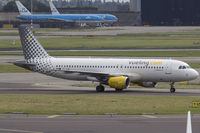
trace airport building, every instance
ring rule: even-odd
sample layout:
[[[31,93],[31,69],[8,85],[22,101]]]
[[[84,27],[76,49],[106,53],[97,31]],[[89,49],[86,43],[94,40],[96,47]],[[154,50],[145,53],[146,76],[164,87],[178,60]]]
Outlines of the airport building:
[[[130,11],[137,12],[141,12],[141,0],[130,0],[130,4],[129,5]]]
[[[141,21],[143,25],[155,25],[178,26],[187,26],[200,25],[200,1],[198,0],[163,0],[130,0],[130,11],[141,13]]]
[[[142,0],[141,5],[142,20],[143,24],[152,25],[186,25],[200,25],[200,0]]]

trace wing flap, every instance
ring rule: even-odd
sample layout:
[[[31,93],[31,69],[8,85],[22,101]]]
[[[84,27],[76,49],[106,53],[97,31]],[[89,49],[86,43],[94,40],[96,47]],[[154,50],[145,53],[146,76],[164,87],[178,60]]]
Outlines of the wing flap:
[[[99,72],[83,71],[70,70],[68,71],[63,71],[66,73],[77,73],[81,75],[87,75],[93,77],[94,77],[100,80],[107,79],[110,77],[115,77],[122,76],[129,77],[131,80],[136,81],[137,81],[142,78],[141,77],[139,74],[135,73],[126,73],[128,74],[120,73],[111,73]]]
[[[78,73],[82,75],[87,75],[97,77],[97,76],[104,77],[110,77],[111,75],[107,73],[98,72],[84,71],[73,71],[69,70],[71,71],[63,71],[66,73]]]

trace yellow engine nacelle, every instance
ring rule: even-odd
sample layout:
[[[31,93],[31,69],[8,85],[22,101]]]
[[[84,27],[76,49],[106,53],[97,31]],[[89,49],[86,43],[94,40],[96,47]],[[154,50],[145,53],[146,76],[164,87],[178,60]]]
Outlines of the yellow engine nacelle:
[[[108,85],[112,88],[121,89],[126,89],[129,85],[130,81],[128,77],[120,76],[122,77],[110,77],[108,81]]]

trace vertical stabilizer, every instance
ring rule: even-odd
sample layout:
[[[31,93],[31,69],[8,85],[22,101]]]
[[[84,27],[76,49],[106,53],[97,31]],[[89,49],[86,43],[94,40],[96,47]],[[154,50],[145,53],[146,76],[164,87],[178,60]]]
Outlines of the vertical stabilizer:
[[[37,40],[31,32],[29,27],[25,25],[20,25],[19,30],[20,37],[21,41],[24,54],[24,56],[26,60],[35,59],[40,59],[49,57],[49,55],[47,53]]]
[[[60,14],[54,5],[52,1],[49,1],[49,4],[51,9],[52,15],[59,15]]]
[[[192,133],[192,129],[191,118],[191,112],[189,110],[187,117],[187,124],[186,133]]]
[[[26,10],[28,9],[24,7],[21,2],[17,0],[18,1],[15,1],[16,4],[19,11],[20,15],[30,15],[32,14],[28,11],[30,10]]]

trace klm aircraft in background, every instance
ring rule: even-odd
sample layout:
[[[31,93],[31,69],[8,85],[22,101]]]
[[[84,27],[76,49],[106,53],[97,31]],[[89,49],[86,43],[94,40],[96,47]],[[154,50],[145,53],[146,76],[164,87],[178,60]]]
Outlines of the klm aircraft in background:
[[[102,17],[101,15],[105,15],[103,14],[100,15],[96,14],[59,14],[56,8],[54,6],[54,9],[52,15],[50,14],[40,14],[34,15],[29,12],[22,4],[20,1],[16,1],[16,4],[18,8],[20,14],[21,15],[16,17],[17,19],[29,21],[33,20],[34,21],[50,21],[48,20],[57,21],[77,23],[102,23],[110,21],[115,22],[118,20],[115,16],[111,15],[113,16]]]
[[[118,21],[118,18],[115,16],[111,14],[91,14],[94,15],[98,16],[104,20],[101,22],[106,23],[111,23],[111,24]],[[49,1],[49,4],[51,9],[52,15],[70,15],[68,14],[60,14],[54,5],[52,1]],[[84,15],[83,13],[82,15]],[[88,15],[87,13],[86,15]]]

